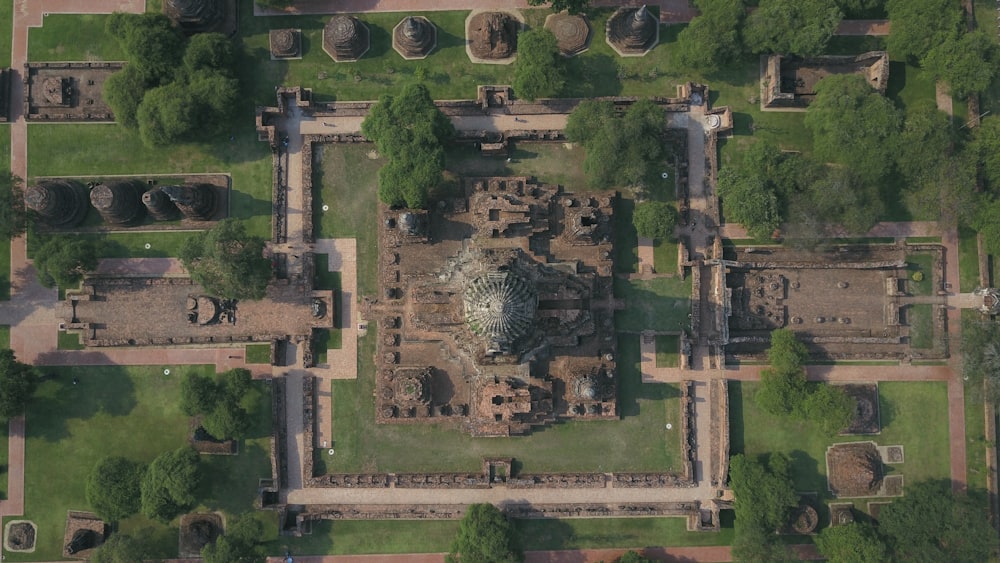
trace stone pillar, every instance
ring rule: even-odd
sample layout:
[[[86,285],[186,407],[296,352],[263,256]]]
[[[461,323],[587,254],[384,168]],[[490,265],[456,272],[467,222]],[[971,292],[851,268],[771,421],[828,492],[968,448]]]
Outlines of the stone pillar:
[[[91,203],[106,222],[113,225],[124,226],[134,225],[142,220],[145,214],[145,209],[141,201],[142,185],[134,181],[114,181],[95,186],[91,191],[90,196]]]
[[[159,189],[176,205],[186,219],[200,221],[210,220],[215,214],[216,208],[215,187],[209,184],[185,184],[178,186],[165,186]]]
[[[83,221],[89,208],[86,188],[78,182],[67,180],[46,180],[26,189],[24,197],[26,207],[35,213],[40,221],[52,227],[68,228],[77,226]]]
[[[166,221],[178,218],[179,212],[177,208],[167,195],[158,187],[156,187],[142,194],[142,201],[151,216],[158,221]]]

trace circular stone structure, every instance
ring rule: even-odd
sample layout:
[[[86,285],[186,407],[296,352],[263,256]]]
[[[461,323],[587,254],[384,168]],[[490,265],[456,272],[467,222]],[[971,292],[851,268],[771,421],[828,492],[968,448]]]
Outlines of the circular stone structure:
[[[635,8],[620,7],[608,20],[606,26],[606,42],[621,56],[643,56],[647,53],[658,43],[659,29],[659,22],[648,10],[645,5]]]
[[[297,29],[277,29],[269,31],[269,43],[271,59],[294,59],[301,58],[301,31]]]
[[[409,60],[424,59],[436,46],[436,26],[424,17],[420,16],[409,16],[398,23],[393,30],[393,49],[405,59]]]
[[[107,223],[123,226],[132,225],[140,221],[145,213],[145,208],[141,201],[142,188],[134,182],[122,181],[124,182],[111,182],[99,184],[91,189],[90,200],[93,206]]]
[[[556,36],[559,50],[563,56],[570,57],[588,50],[592,35],[592,29],[585,15],[571,15],[564,12],[548,15],[543,26]]]
[[[510,272],[490,272],[472,280],[466,289],[463,297],[466,320],[471,330],[487,339],[489,353],[510,353],[512,343],[529,332],[534,322],[537,309],[538,297],[534,287],[522,278]]]
[[[338,15],[331,18],[323,29],[323,49],[335,62],[353,62],[358,60],[370,49],[370,35],[369,30],[365,24],[353,16]]]
[[[159,186],[143,193],[142,198],[142,202],[151,216],[158,221],[166,221],[176,219],[180,214],[177,208],[167,195],[163,193]]]
[[[510,12],[488,11],[472,12],[466,21],[466,47],[467,53],[473,63],[500,64],[509,64],[513,62],[516,52],[517,35],[522,26],[522,18]]]
[[[32,521],[24,520],[14,520],[8,522],[4,528],[4,549],[13,552],[29,553],[35,551],[37,527]]]
[[[86,187],[77,182],[69,180],[44,180],[25,190],[24,199],[26,207],[37,214],[38,219],[50,227],[69,228],[79,225],[84,219],[89,208],[89,202]]]

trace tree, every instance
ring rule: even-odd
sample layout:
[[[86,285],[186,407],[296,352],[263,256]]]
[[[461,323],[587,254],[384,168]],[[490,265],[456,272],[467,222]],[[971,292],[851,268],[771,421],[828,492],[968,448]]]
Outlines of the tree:
[[[973,492],[967,495],[951,493],[951,481],[942,480],[908,484],[905,495],[884,508],[879,514],[879,530],[887,539],[897,560],[930,563],[942,561],[959,562],[988,561],[996,544],[996,536],[990,524],[987,503]]]
[[[886,0],[836,0],[836,4],[848,19],[872,19],[872,12],[884,12]]]
[[[853,522],[848,524],[824,528],[817,538],[816,543],[822,555],[831,563],[864,563],[888,560],[887,547],[870,523]]]
[[[798,505],[798,500],[789,471],[790,462],[784,454],[774,453],[769,456],[766,464],[741,454],[734,455],[730,461],[730,484],[735,496],[733,506],[740,526],[755,527],[773,532],[787,523],[790,510]]]
[[[512,563],[522,561],[524,556],[516,544],[513,526],[496,506],[486,503],[470,504],[461,522],[458,534],[447,557],[448,563]]]
[[[967,392],[978,400],[991,403],[1000,402],[1000,323],[991,320],[983,321],[977,320],[963,320],[961,344],[963,375],[967,382]]]
[[[816,87],[817,93],[806,114],[804,122],[813,135],[815,153],[821,160],[842,164],[867,184],[876,185],[888,174],[896,148],[901,121],[900,114],[891,101],[879,94],[869,86],[864,77],[854,74],[826,76]]]
[[[250,371],[242,368],[236,368],[223,373],[217,385],[221,392],[216,403],[206,414],[202,420],[202,425],[209,434],[219,439],[228,438],[240,439],[244,437],[250,426],[251,422],[250,414],[243,404],[243,400],[252,379]]]
[[[761,383],[755,394],[755,401],[762,410],[775,415],[791,415],[800,410],[808,395],[805,372],[802,365],[807,356],[807,350],[790,329],[778,329],[771,332],[771,346],[768,351],[768,360],[770,367],[761,371]]]
[[[177,450],[161,454],[150,465],[141,481],[141,510],[145,516],[165,522],[169,521],[178,515],[194,506],[196,499],[194,493],[200,482],[199,466],[200,460],[197,452],[188,446]]]
[[[895,157],[897,169],[906,179],[909,185],[932,176],[942,160],[942,156],[950,154],[954,139],[949,116],[938,109],[933,100],[923,100],[907,107]]]
[[[583,102],[570,115],[567,122],[566,135],[570,141],[581,144],[586,150],[584,169],[592,186],[604,188],[615,185],[642,186],[656,176],[667,154],[663,136],[666,125],[664,110],[650,100],[640,100],[632,105],[621,118],[615,117],[607,102]]]
[[[86,484],[87,501],[104,520],[115,522],[126,518],[138,512],[141,504],[140,484],[145,468],[142,464],[119,456],[102,458],[92,469]]]
[[[225,75],[232,73],[236,62],[236,50],[231,40],[221,33],[200,33],[191,37],[183,55],[183,66],[190,74],[205,70],[216,71]]]
[[[136,115],[140,136],[144,144],[151,147],[167,145],[187,139],[189,135],[198,125],[199,108],[196,100],[191,91],[182,82],[173,82],[165,86],[158,87],[148,91],[137,109]]]
[[[742,526],[737,528],[732,545],[732,556],[734,560],[744,563],[792,563],[798,560],[788,548],[779,542],[774,531],[754,526]]]
[[[982,171],[982,176],[987,188],[996,194],[1000,194],[1000,159],[995,156],[1000,153],[1000,116],[989,116],[982,119],[980,126],[973,129],[973,140],[968,147],[969,152],[973,155]]]
[[[673,239],[674,231],[677,219],[677,213],[674,207],[668,203],[655,201],[648,201],[637,204],[633,216],[633,223],[640,236],[664,241]]]
[[[271,277],[271,264],[263,255],[265,243],[261,237],[248,235],[244,225],[232,218],[221,221],[211,229],[192,235],[185,240],[180,252],[181,261],[193,279],[208,292],[225,298],[259,300],[266,296],[266,289]]]
[[[146,546],[134,538],[120,533],[114,533],[101,545],[93,553],[88,560],[92,563],[133,563],[147,559],[149,555],[149,551]]]
[[[762,0],[758,9],[753,12],[748,19],[744,34],[747,45],[756,53],[777,53],[789,55],[814,56],[823,52],[829,40],[833,35],[843,16],[839,8],[826,0]]]
[[[25,404],[29,401],[37,388],[39,378],[37,371],[33,366],[17,361],[14,352],[9,349],[0,349],[0,418],[10,418],[23,413]]]
[[[539,27],[520,34],[517,40],[517,57],[514,67],[513,89],[519,97],[531,101],[541,97],[553,97],[561,91],[565,82],[563,59],[560,53],[556,36],[545,27]]]
[[[248,515],[229,521],[225,534],[219,537],[216,542],[205,545],[201,552],[204,563],[263,563],[266,559],[263,548],[257,544],[263,536],[263,527],[260,522]]]
[[[1000,221],[996,220],[1000,213],[1000,199],[992,199],[985,197],[971,225],[982,235],[984,243],[985,250],[990,254],[996,255],[1000,254]]]
[[[1000,48],[993,37],[981,30],[955,36],[950,36],[943,42],[932,47],[922,61],[922,66],[929,71],[934,78],[948,83],[953,95],[964,98],[972,94],[979,94],[987,90],[996,76],[1000,62]]]
[[[117,38],[131,65],[135,66],[148,84],[154,86],[171,81],[177,68],[180,64],[184,45],[184,39],[179,29],[174,27],[164,14],[150,12],[139,14],[130,14],[115,12],[106,21],[106,31],[109,35]]]
[[[640,553],[633,550],[629,550],[617,559],[617,563],[655,563],[655,561],[645,557]]]
[[[823,383],[815,383],[812,387],[802,406],[804,418],[819,424],[822,431],[830,435],[834,435],[847,429],[857,412],[857,402],[844,392],[842,388]]]
[[[117,122],[124,127],[135,130],[139,126],[137,117],[138,109],[144,98],[146,91],[149,86],[144,76],[135,65],[127,65],[120,71],[115,73],[108,77],[103,86],[103,94],[104,98],[113,112]]]
[[[383,94],[362,123],[362,133],[376,144],[377,150],[389,159],[388,164],[379,170],[379,199],[389,206],[406,206],[410,208],[421,208],[427,206],[429,191],[442,182],[445,161],[443,145],[454,136],[454,128],[451,122],[435,105],[426,86],[421,83],[412,83],[405,86],[399,96]]]
[[[77,286],[83,278],[85,273],[93,271],[98,267],[99,245],[91,239],[76,237],[47,237],[35,253],[34,264],[37,276],[41,285],[48,288],[56,287],[69,288]]]
[[[884,207],[879,190],[879,184],[874,182],[866,182],[849,167],[835,165],[824,167],[827,173],[821,175],[807,188],[806,193],[812,213],[824,219],[828,224],[839,225],[848,233],[862,235],[871,229],[883,214]]]
[[[194,416],[212,411],[220,399],[221,389],[211,377],[195,372],[187,372],[181,382],[181,409],[187,416]]]
[[[887,43],[890,52],[896,56],[903,56],[918,60],[923,58],[934,46],[942,43],[959,33],[963,18],[959,3],[953,0],[887,0],[887,11],[892,24]]]
[[[260,6],[265,8],[278,9],[282,9],[287,7],[292,4],[293,0],[255,0],[255,3]]]
[[[759,239],[769,238],[779,228],[781,221],[778,197],[773,187],[764,176],[757,173],[743,174],[733,168],[724,168],[719,172],[717,185],[718,193],[723,202],[727,222],[737,223],[745,227],[751,237]]]
[[[24,201],[23,186],[21,178],[10,173],[0,173],[0,239],[11,239],[25,232],[27,224],[27,213]]]
[[[578,14],[586,11],[589,7],[590,0],[528,0],[529,6],[541,6],[547,4],[553,12],[568,11],[569,14]],[[520,55],[520,46],[519,48],[519,57]]]
[[[683,68],[689,70],[697,70],[706,74],[710,74],[737,61],[743,56],[744,48],[740,34],[746,11],[742,0],[697,0],[696,4],[700,12],[678,36],[675,50],[677,63]]]

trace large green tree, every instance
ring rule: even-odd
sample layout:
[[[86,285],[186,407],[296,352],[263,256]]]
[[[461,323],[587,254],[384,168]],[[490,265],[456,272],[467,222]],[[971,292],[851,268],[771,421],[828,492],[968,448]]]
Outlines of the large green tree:
[[[181,384],[181,409],[190,416],[202,416],[201,424],[209,434],[218,439],[236,438],[244,438],[251,422],[250,413],[246,406],[252,379],[250,371],[243,368],[235,368],[218,375],[215,379],[210,377],[194,373],[187,374]]]
[[[173,82],[166,85],[155,88],[146,92],[136,111],[136,119],[142,141],[149,146],[161,146],[185,140],[198,124],[199,103],[183,82]]]
[[[182,448],[159,455],[149,466],[141,481],[141,511],[147,517],[166,522],[194,506],[196,501],[195,492],[200,484],[200,462],[198,453],[189,447]]]
[[[183,65],[185,70],[190,73],[194,73],[205,70],[216,71],[224,75],[230,75],[234,70],[237,58],[237,51],[232,41],[224,35],[219,33],[200,33],[191,37],[183,55]]]
[[[265,243],[261,237],[248,235],[242,222],[232,218],[221,221],[211,229],[189,236],[180,250],[180,258],[193,279],[208,292],[225,298],[259,300],[266,296],[266,289],[271,277],[271,264],[263,255]]]
[[[942,43],[957,35],[961,27],[963,17],[960,4],[957,0],[888,0],[886,5],[891,25],[888,47],[892,55],[909,57],[913,60],[922,59],[933,47]]]
[[[25,232],[27,224],[27,213],[23,195],[23,183],[19,177],[10,173],[0,173],[0,239],[11,239]]]
[[[805,345],[799,341],[791,329],[778,329],[771,332],[771,345],[768,351],[768,359],[769,367],[761,371],[761,383],[755,395],[755,402],[766,412],[776,415],[790,415],[800,409],[808,396],[806,377],[803,363],[808,356]]]
[[[262,524],[250,515],[246,515],[229,521],[224,535],[220,536],[215,542],[205,545],[201,552],[204,563],[264,563],[266,559],[265,551],[259,544],[264,532]]]
[[[961,344],[963,375],[967,382],[968,394],[978,400],[991,403],[1000,402],[1000,323],[992,320],[963,320]]]
[[[131,65],[135,66],[149,84],[156,85],[171,81],[183,55],[184,49],[184,39],[179,29],[173,26],[168,18],[162,14],[153,12],[134,14],[115,12],[106,21],[106,32],[111,36],[117,38]]]
[[[973,491],[968,494],[954,494],[951,489],[951,482],[942,480],[907,484],[905,495],[885,507],[879,514],[879,531],[887,538],[897,560],[919,563],[958,562],[980,562],[989,560],[997,544],[996,534],[990,524],[988,503]]]
[[[150,556],[148,547],[140,541],[130,536],[119,533],[114,533],[90,555],[89,562],[94,563],[134,563],[143,561]]]
[[[968,149],[975,159],[978,166],[981,170],[982,176],[986,186],[994,195],[1000,195],[1000,158],[996,158],[1000,153],[1000,116],[991,115],[983,118],[979,126],[973,129],[973,141],[969,144]]]
[[[528,0],[529,6],[542,6],[547,4],[553,12],[567,11],[571,14],[578,14],[584,12],[589,8],[590,0]]]
[[[824,528],[816,538],[816,544],[823,556],[831,563],[863,563],[888,561],[888,548],[869,522],[853,522],[848,524]]]
[[[127,65],[120,71],[115,73],[108,77],[103,86],[103,95],[105,100],[112,109],[116,121],[124,127],[131,129],[137,129],[139,125],[137,115],[139,107],[150,85],[147,81],[147,77],[134,65]]]
[[[34,265],[40,285],[50,288],[54,287],[69,288],[77,286],[83,278],[86,273],[96,270],[99,262],[99,245],[93,239],[76,237],[54,237],[46,237],[34,256]]]
[[[118,456],[102,458],[91,470],[86,483],[86,493],[87,501],[104,520],[115,522],[122,520],[138,512],[141,506],[140,484],[145,468],[141,463]]]
[[[23,413],[25,404],[29,401],[37,388],[39,378],[37,370],[33,366],[21,362],[17,360],[13,351],[9,349],[0,349],[0,417],[9,418]]]
[[[379,170],[378,196],[381,201],[387,205],[414,208],[426,207],[430,191],[442,182],[445,161],[444,144],[454,136],[454,128],[451,122],[435,105],[425,85],[418,83],[412,83],[405,86],[398,96],[383,94],[362,123],[361,132],[376,144],[378,151],[390,161]]]
[[[633,223],[640,236],[664,241],[673,239],[675,226],[677,221],[677,213],[673,206],[665,202],[648,201],[637,204],[633,216]]]
[[[586,151],[584,169],[592,186],[602,188],[614,186],[645,186],[657,177],[667,155],[667,149],[664,137],[666,122],[664,110],[650,100],[640,100],[630,106],[622,117],[616,117],[609,102],[595,101],[583,101],[567,119],[566,136],[570,141],[582,144]]]
[[[740,34],[746,11],[743,0],[696,0],[696,4],[700,12],[679,35],[674,51],[677,63],[683,68],[710,74],[739,60],[744,55],[744,45]]]
[[[518,97],[531,101],[536,99],[556,96],[563,88],[565,81],[565,73],[557,39],[553,33],[543,27],[538,27],[518,35],[517,58],[514,65],[513,88]]]
[[[744,32],[746,44],[756,53],[777,53],[789,55],[814,56],[823,52],[834,33],[843,16],[839,8],[827,0],[761,0],[759,8],[750,15]]]
[[[844,165],[868,185],[878,185],[890,171],[898,144],[898,136],[902,121],[900,113],[891,101],[876,92],[861,75],[843,74],[826,77],[816,86],[817,95],[810,106],[804,121],[806,127],[812,132],[815,153],[820,159]]]
[[[514,529],[509,520],[492,504],[483,503],[469,505],[465,515],[459,524],[459,532],[446,559],[450,563],[515,563],[523,560],[523,555],[517,544]]]
[[[972,94],[979,94],[987,91],[1000,68],[1000,50],[995,37],[979,30],[952,37],[932,47],[921,63],[934,78],[945,81],[950,87],[953,95],[964,98]]]
[[[789,471],[789,460],[783,454],[777,453],[769,456],[766,463],[738,453],[730,459],[730,485],[735,496],[733,505],[737,524],[737,532],[733,547],[733,554],[739,561],[770,562],[789,560],[789,555],[783,546],[777,541],[776,530],[786,524],[790,512],[798,503]]]
[[[781,217],[778,196],[773,186],[766,177],[757,173],[745,173],[728,166],[719,171],[717,186],[718,193],[723,202],[726,221],[742,225],[751,237],[759,239],[769,238],[781,225]]]

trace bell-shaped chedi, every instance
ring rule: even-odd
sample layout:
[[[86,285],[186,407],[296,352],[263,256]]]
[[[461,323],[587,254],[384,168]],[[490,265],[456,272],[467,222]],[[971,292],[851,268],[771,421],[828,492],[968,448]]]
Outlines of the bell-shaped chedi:
[[[552,32],[556,37],[559,50],[562,55],[568,57],[582,53],[588,49],[593,31],[585,15],[571,15],[565,12],[560,12],[546,17],[544,28]]]
[[[292,59],[301,57],[301,31],[297,29],[274,29],[269,32],[269,43],[271,59]]]
[[[621,56],[643,56],[657,44],[659,33],[659,24],[657,19],[644,5],[637,8],[619,8],[608,20],[606,26],[606,39],[609,45]]]
[[[436,46],[436,28],[433,23],[421,16],[408,16],[395,26],[393,33],[393,47],[403,58],[408,60],[425,58]]]
[[[471,15],[467,20],[466,29],[467,49],[473,61],[477,60],[491,62],[512,58],[516,53],[517,34],[521,26],[519,21],[512,14],[503,12],[482,12]]]
[[[161,190],[181,212],[186,219],[201,221],[209,220],[215,215],[216,207],[215,187],[208,184],[185,184],[178,186],[163,186]]]
[[[534,323],[538,304],[538,296],[533,286],[515,273],[494,270],[472,280],[466,288],[463,297],[466,321],[471,331],[485,339],[487,355],[515,353],[514,343],[530,331]]]
[[[142,185],[134,181],[113,181],[96,185],[91,189],[90,196],[91,203],[107,223],[118,226],[130,226],[139,222],[145,217],[145,208],[141,201]]]
[[[338,15],[331,18],[324,28],[323,33],[323,49],[335,62],[351,62],[359,60],[370,48],[370,34],[366,25],[355,17],[351,16]]]
[[[163,0],[163,13],[186,33],[193,33],[213,31],[219,31],[227,20],[227,11],[229,0]]]
[[[24,196],[26,207],[33,212],[41,222],[51,227],[70,228],[79,225],[85,217],[89,207],[86,187],[77,182],[69,180],[44,180],[26,189]]]
[[[165,193],[158,186],[142,194],[142,201],[151,216],[158,221],[167,221],[177,219],[179,215],[179,210]]]

